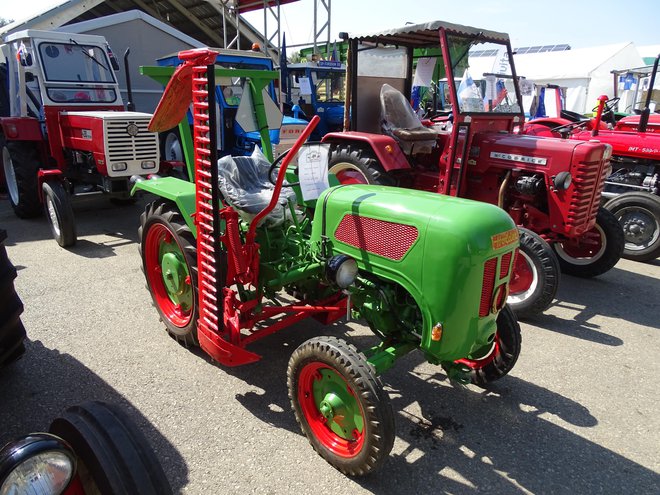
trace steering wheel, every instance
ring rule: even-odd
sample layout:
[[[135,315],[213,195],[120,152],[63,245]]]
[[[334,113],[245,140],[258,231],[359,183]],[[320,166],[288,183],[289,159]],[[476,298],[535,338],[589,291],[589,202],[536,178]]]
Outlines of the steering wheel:
[[[324,101],[327,103],[334,102],[343,102],[343,100],[336,98],[330,98]]]
[[[451,110],[439,110],[432,112],[423,118],[433,121],[431,122],[444,122],[452,119],[451,118],[452,114]]]
[[[604,108],[603,113],[612,112],[614,111],[614,108],[616,104],[620,101],[620,97],[617,97],[606,100],[604,104]],[[597,112],[598,108],[598,105],[592,109],[592,112]]]
[[[557,127],[551,128],[552,132],[555,132],[559,134],[563,137],[567,137],[571,132],[582,127],[586,126],[591,120],[583,120],[576,122],[572,122]]]
[[[284,158],[291,150],[287,150],[276,158],[271,165],[268,172],[268,179],[271,184],[276,185],[278,175],[279,175],[280,164]],[[295,186],[300,184],[300,182],[289,183],[285,180],[282,184],[282,187],[290,187]],[[275,170],[277,172],[274,174]]]

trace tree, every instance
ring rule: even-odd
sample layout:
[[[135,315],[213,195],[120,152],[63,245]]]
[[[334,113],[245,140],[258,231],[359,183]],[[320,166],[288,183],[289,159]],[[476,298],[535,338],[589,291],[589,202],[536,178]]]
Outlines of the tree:
[[[9,24],[15,21],[12,20],[10,19],[7,19],[0,17],[0,27],[4,27],[4,26]]]

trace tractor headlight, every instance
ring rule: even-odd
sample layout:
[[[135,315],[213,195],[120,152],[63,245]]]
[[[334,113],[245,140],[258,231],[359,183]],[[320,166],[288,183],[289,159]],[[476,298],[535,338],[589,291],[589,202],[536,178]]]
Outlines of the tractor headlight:
[[[116,163],[113,163],[111,166],[112,171],[118,172],[127,170],[127,163],[125,162],[120,162]]]
[[[40,433],[30,435],[22,439],[7,445],[0,452],[0,495],[6,495],[18,493],[36,493],[52,495],[59,495],[67,488],[76,471],[75,455],[70,447],[64,441],[53,435]]]
[[[565,171],[561,171],[557,175],[553,177],[553,185],[556,190],[566,190],[570,186],[572,182],[572,178],[570,173]]]
[[[146,161],[142,161],[141,164],[141,168],[144,169],[152,169],[156,167],[156,162],[153,160],[148,160]]]
[[[341,254],[334,256],[327,261],[326,268],[326,278],[331,282],[335,284],[342,289],[346,288],[354,282],[358,272],[358,266],[356,260],[346,255]]]

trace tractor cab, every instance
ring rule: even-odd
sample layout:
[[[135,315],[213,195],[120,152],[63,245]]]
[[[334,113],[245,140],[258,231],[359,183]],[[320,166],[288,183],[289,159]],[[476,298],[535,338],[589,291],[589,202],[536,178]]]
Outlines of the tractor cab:
[[[285,111],[289,112],[295,117],[301,116],[308,119],[317,114],[320,119],[311,139],[319,139],[328,132],[339,131],[343,128],[345,95],[345,82],[346,66],[340,62],[329,60],[320,60],[290,64],[285,64],[280,68],[282,75],[282,90],[285,102]]]
[[[95,108],[100,110],[113,109],[123,110],[123,104],[114,70],[118,69],[116,60],[112,57],[107,43],[103,37],[96,36],[33,30],[27,30],[7,36],[5,44],[0,47],[8,68],[9,115],[19,117],[44,118],[45,109],[49,107]]]

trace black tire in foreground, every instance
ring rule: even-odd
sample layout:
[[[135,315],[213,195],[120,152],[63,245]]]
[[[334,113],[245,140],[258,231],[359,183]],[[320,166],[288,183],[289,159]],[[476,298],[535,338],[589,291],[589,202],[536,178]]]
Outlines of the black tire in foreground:
[[[86,493],[99,493],[103,495],[133,494],[138,495],[167,495],[172,493],[168,480],[153,450],[145,437],[124,411],[114,405],[95,401],[68,408],[63,414],[52,422],[49,432],[66,441],[75,451],[78,461],[78,472]]]
[[[42,187],[43,191],[45,213],[49,221],[51,232],[56,242],[62,247],[69,247],[75,245],[77,238],[75,224],[75,220],[69,196],[66,192],[61,182],[57,181],[44,182]]]
[[[198,277],[196,241],[190,229],[183,219],[175,204],[161,200],[147,205],[145,212],[141,216],[141,223],[138,233],[143,272],[155,306],[170,335],[185,345],[197,345],[198,296],[197,283]]]
[[[340,145],[332,150],[329,160],[328,168],[329,172],[335,174],[340,183],[345,184],[353,184],[357,183],[385,185],[392,186],[396,185],[396,181],[391,177],[387,173],[378,162],[371,152],[351,145]]]
[[[562,272],[571,275],[586,278],[593,277],[604,273],[613,268],[622,256],[624,247],[624,235],[623,230],[616,217],[609,211],[600,206],[597,214],[596,225],[593,229],[583,235],[581,239],[573,240],[562,243],[553,243],[553,247],[558,257]]]
[[[287,375],[289,397],[298,423],[315,451],[341,472],[350,476],[363,476],[378,468],[387,458],[393,446],[395,434],[394,415],[389,398],[371,364],[354,346],[334,337],[316,337],[305,342],[295,350],[289,361]]]
[[[19,141],[9,141],[2,149],[2,159],[6,184],[10,203],[16,215],[20,218],[33,218],[39,216],[42,210],[38,189],[38,171],[41,166],[37,150],[34,143]]]
[[[660,197],[650,193],[642,192],[630,192],[619,195],[608,202],[603,206],[612,213],[622,226],[624,234],[625,242],[623,257],[634,261],[649,261],[660,257]]]
[[[493,343],[481,356],[470,359],[463,359],[456,361],[468,368],[471,382],[480,387],[484,387],[508,374],[514,368],[520,353],[522,340],[520,327],[514,313],[507,305],[500,312],[497,319],[497,330]]]
[[[6,234],[5,230],[0,230],[0,367],[10,364],[22,356],[25,350],[23,342],[26,337],[26,333],[20,318],[23,311],[23,305],[15,290],[14,283],[17,273],[15,268],[9,259],[4,244]]]
[[[507,302],[509,306],[519,318],[530,317],[540,314],[551,305],[558,289],[560,277],[560,267],[556,256],[550,245],[537,234],[527,229],[520,227],[519,231],[520,237],[520,246],[514,267],[513,279],[510,285],[511,289]]]

